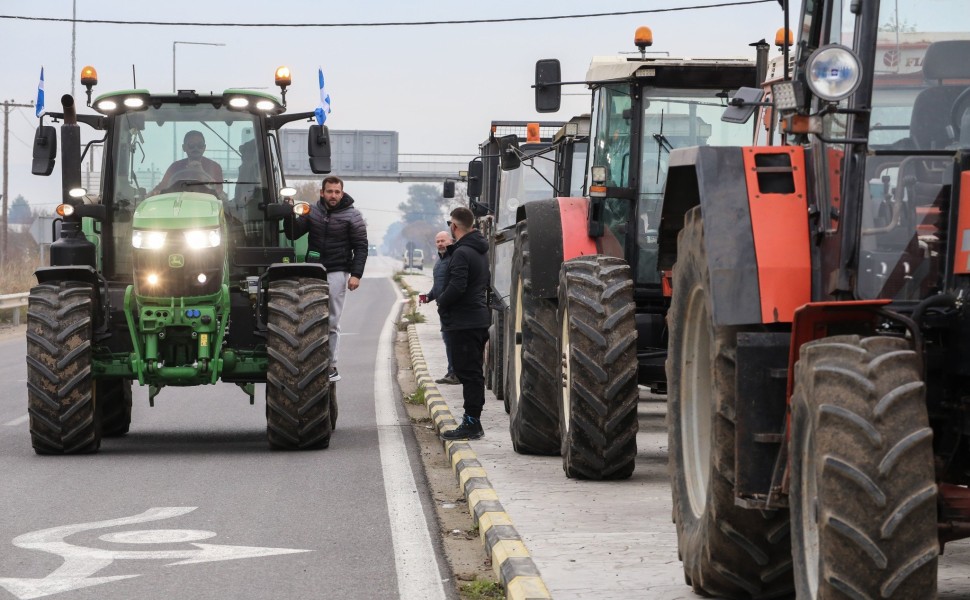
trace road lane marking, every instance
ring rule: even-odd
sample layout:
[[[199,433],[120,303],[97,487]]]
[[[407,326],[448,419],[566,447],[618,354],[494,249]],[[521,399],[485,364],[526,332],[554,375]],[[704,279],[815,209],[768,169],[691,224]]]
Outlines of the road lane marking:
[[[193,511],[198,507],[156,507],[137,515],[102,521],[61,526],[28,533],[13,539],[13,545],[25,549],[50,553],[64,557],[64,563],[52,573],[42,578],[0,578],[0,585],[21,600],[28,600],[68,591],[141,576],[136,574],[107,577],[91,577],[96,573],[112,564],[116,560],[177,560],[166,565],[171,566],[307,552],[302,549],[269,548],[191,543],[194,548],[154,551],[118,551],[72,545],[63,540],[67,537],[84,531],[136,524],[178,517]],[[132,544],[166,544],[197,541],[215,536],[214,532],[198,530],[178,530],[164,529],[117,532],[103,535],[99,539],[109,542]]]
[[[17,418],[6,423],[4,425],[13,427],[15,426],[19,426],[25,423],[29,420],[29,414],[25,414]]]
[[[374,393],[380,452],[384,483],[391,529],[399,594],[399,598],[445,599],[445,593],[424,510],[412,470],[396,410],[396,397],[394,393],[393,345],[396,329],[396,304],[386,319],[379,341],[374,382]],[[400,291],[394,286],[399,302],[404,301]]]

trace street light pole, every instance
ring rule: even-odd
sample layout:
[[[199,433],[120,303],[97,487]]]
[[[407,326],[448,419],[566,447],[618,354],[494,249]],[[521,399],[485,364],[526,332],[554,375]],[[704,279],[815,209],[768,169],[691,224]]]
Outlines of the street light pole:
[[[172,64],[172,91],[174,94],[177,90],[176,85],[176,44],[194,45],[217,46],[225,46],[224,43],[193,42],[191,41],[173,41],[172,48],[173,46],[172,55],[173,53]]]

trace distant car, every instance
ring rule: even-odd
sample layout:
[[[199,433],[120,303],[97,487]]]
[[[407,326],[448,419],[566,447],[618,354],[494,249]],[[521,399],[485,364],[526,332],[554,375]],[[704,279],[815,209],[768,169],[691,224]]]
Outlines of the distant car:
[[[409,263],[408,251],[405,250],[403,259],[404,261],[405,268],[414,268],[423,270],[423,263],[424,257],[423,250],[419,249],[414,249],[412,253],[410,264]]]

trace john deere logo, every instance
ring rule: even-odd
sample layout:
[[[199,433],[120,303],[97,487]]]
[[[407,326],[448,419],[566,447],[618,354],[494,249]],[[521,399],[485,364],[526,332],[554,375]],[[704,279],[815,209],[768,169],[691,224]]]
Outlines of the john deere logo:
[[[171,254],[168,259],[168,263],[171,268],[182,268],[184,265],[184,256],[180,254]]]

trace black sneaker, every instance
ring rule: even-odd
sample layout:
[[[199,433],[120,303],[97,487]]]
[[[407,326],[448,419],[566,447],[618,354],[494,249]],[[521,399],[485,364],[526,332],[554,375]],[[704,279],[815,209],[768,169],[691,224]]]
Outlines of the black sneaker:
[[[336,368],[337,367],[333,367],[330,372],[329,377],[329,381],[332,382],[336,382],[341,380],[341,377],[338,372]]]
[[[479,439],[484,436],[484,432],[480,420],[476,418],[465,415],[458,427],[452,430],[443,432],[440,437],[446,441],[459,440],[466,440]]]
[[[435,379],[435,383],[440,384],[454,385],[461,384],[457,377],[454,373],[448,373],[443,377],[436,380]]]

